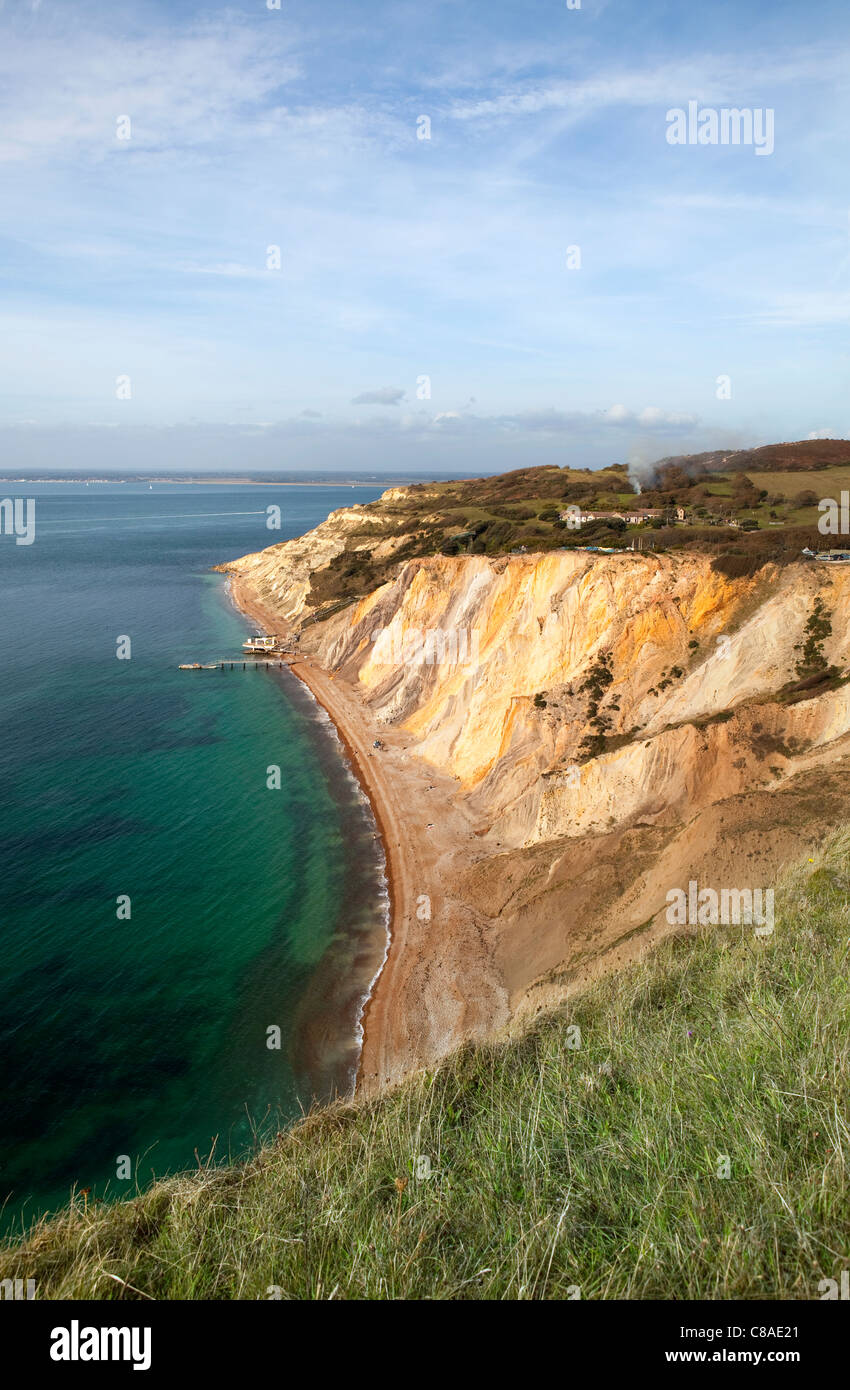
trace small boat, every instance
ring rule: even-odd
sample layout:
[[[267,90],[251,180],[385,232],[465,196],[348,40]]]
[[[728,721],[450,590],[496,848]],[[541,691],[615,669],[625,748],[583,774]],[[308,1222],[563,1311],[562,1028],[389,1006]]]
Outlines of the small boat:
[[[197,662],[192,663],[188,663],[179,665],[178,669],[185,670],[191,670],[202,669],[201,664]]]

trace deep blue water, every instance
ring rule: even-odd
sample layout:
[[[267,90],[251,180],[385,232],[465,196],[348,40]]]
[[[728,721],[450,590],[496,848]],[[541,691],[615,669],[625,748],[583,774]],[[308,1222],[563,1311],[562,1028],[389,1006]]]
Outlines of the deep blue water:
[[[338,506],[372,500],[380,489],[227,485],[4,484],[2,495],[36,498],[36,540],[30,547],[0,535],[0,722],[0,871],[3,947],[0,981],[0,1200],[6,1200],[6,1223],[65,1202],[72,1185],[120,1194],[160,1173],[195,1165],[197,1154],[236,1155],[307,1103],[351,1082],[357,1008],[383,942],[383,877],[373,823],[325,717],[289,673],[180,672],[179,662],[220,658],[238,652],[249,628],[209,566],[308,530]],[[282,507],[282,531],[266,529],[266,506]],[[281,790],[267,788],[268,765],[282,768]],[[122,1156],[130,1156],[132,1178],[117,1179]],[[130,637],[130,660],[116,657],[121,637]],[[266,1046],[273,1027],[281,1028],[281,1049]],[[130,899],[130,920],[118,916],[124,896]]]

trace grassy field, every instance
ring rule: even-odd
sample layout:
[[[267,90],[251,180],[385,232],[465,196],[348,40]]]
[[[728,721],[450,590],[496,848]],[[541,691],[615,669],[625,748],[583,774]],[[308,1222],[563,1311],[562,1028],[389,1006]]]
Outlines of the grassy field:
[[[850,833],[842,832],[823,852],[806,857],[778,894],[775,932],[759,940],[751,927],[714,928],[669,942],[644,961],[575,998],[563,1012],[542,1016],[526,1036],[494,1046],[467,1048],[434,1072],[422,1073],[376,1102],[317,1112],[243,1166],[178,1176],[116,1206],[86,1205],[81,1196],[64,1215],[33,1229],[26,1244],[0,1251],[0,1278],[35,1278],[38,1297],[218,1299],[692,1299],[756,1298],[818,1299],[817,1284],[850,1266],[850,1191],[848,1187],[848,861]]]
[[[850,465],[843,465],[819,470],[811,473],[766,472],[754,471],[747,474],[757,489],[765,489],[769,492],[781,492],[791,495],[803,489],[813,489],[819,497],[838,497],[840,491],[850,489]]]

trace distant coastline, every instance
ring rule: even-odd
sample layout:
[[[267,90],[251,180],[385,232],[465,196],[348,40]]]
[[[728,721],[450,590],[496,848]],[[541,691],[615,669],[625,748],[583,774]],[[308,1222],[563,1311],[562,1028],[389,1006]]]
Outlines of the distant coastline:
[[[323,487],[334,486],[363,488],[372,490],[384,479],[374,479],[370,481],[336,478],[329,480],[306,479],[301,481],[254,478],[234,476],[189,478],[183,477],[168,478],[155,476],[125,476],[118,477],[93,477],[89,478],[52,476],[26,477],[0,477],[0,485],[17,484],[40,484],[71,483],[88,486],[92,484],[111,485],[122,483],[145,483],[163,485],[205,485],[297,487]],[[386,485],[391,486],[400,480],[389,479]],[[409,483],[411,479],[407,478],[402,481]]]
[[[28,472],[0,476],[0,487],[12,484],[78,484],[87,486],[97,484],[202,485],[298,487],[350,487],[374,489],[446,481],[459,478],[472,478],[478,475],[450,472],[438,472],[423,474],[401,473],[372,474],[321,472],[306,474],[302,477],[292,471],[279,473],[219,474],[164,474],[110,473],[94,475],[79,473],[36,474]]]

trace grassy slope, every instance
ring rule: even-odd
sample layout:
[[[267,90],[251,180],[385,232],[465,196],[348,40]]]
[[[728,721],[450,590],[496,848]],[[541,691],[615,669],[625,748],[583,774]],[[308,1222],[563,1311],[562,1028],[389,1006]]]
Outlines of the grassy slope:
[[[850,1193],[848,1189],[848,831],[790,878],[779,898],[775,934],[761,941],[746,927],[717,928],[668,943],[642,963],[576,997],[566,1012],[541,1017],[529,1035],[497,1046],[465,1049],[434,1073],[423,1073],[373,1104],[336,1107],[310,1117],[245,1166],[176,1177],[129,1202],[84,1210],[83,1203],[32,1232],[28,1245],[0,1252],[0,1277],[36,1278],[38,1297],[55,1297],[264,1298],[273,1284],[290,1298],[568,1298],[579,1288],[582,1298],[818,1298],[817,1283],[850,1263]],[[415,1155],[429,1155],[434,1171],[428,1179],[414,1177]],[[731,1178],[716,1177],[718,1154],[731,1158]],[[571,1048],[568,1025],[580,1026],[581,1047]]]

